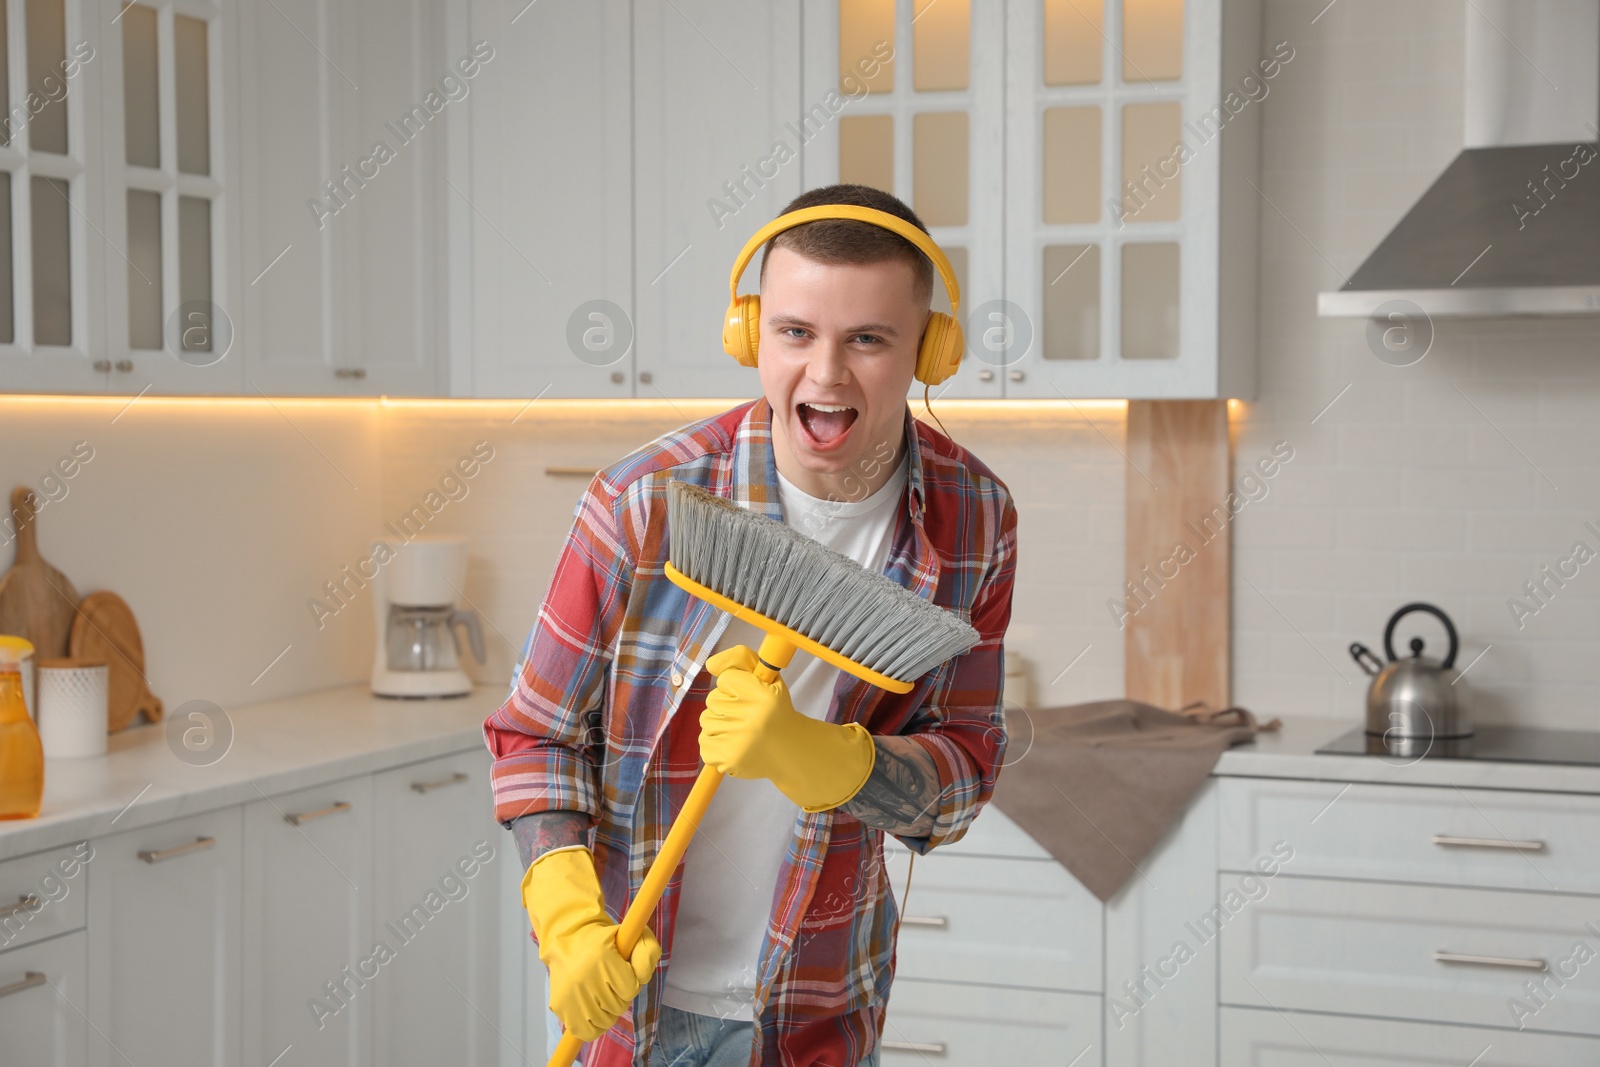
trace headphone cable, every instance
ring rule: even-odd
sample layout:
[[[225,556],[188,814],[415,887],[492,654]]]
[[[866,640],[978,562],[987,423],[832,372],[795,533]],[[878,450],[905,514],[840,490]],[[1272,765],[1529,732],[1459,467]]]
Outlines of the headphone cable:
[[[932,411],[930,393],[931,386],[925,382],[924,385],[924,401],[925,411],[938,425],[942,433],[948,438],[953,439],[937,415]]]

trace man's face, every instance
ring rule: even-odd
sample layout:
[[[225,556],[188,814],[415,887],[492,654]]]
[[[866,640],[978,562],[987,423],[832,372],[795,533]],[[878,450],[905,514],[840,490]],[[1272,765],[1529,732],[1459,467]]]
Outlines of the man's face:
[[[777,466],[783,475],[810,495],[825,498],[845,484],[876,489],[892,472],[894,465],[882,465],[886,445],[898,457],[903,441],[906,395],[914,376],[917,348],[929,314],[929,302],[915,298],[913,267],[901,258],[870,264],[826,264],[779,246],[770,252],[761,289],[759,372],[764,394],[771,407]]]

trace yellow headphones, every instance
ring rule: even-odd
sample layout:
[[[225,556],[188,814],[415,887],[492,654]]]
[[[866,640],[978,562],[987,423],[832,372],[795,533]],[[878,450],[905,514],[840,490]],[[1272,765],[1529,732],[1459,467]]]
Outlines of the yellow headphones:
[[[738,283],[754,253],[776,234],[819,219],[845,219],[864,222],[892,231],[911,242],[928,257],[940,274],[949,297],[952,313],[932,312],[920,342],[914,377],[926,385],[938,385],[957,371],[964,349],[964,336],[958,320],[960,295],[959,287],[948,259],[926,233],[897,216],[875,209],[851,205],[820,205],[783,214],[762,228],[747,242],[734,264],[730,280],[730,304],[725,316],[722,334],[724,349],[743,366],[756,367],[758,361],[760,302],[759,295],[738,296]]]

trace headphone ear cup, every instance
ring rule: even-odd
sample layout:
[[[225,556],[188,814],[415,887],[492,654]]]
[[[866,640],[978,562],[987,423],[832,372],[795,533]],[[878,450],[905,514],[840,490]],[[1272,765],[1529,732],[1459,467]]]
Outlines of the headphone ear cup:
[[[734,357],[739,364],[749,367],[757,367],[758,355],[760,311],[760,299],[758,295],[745,295],[731,303],[725,315],[722,337],[725,352]]]
[[[938,385],[955,373],[959,366],[964,348],[964,336],[960,323],[946,313],[934,312],[930,316],[920,344],[915,378],[927,385]]]

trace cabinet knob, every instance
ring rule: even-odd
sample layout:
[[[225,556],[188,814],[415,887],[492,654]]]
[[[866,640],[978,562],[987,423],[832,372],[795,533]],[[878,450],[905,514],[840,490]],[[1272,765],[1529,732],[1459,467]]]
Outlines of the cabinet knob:
[[[1020,370],[1012,370],[1009,374],[1010,380],[1014,382],[1022,382],[1025,378],[1025,372]]]
[[[613,371],[610,375],[610,379],[613,384],[622,384],[625,380],[625,375],[619,371]]]
[[[639,373],[638,379],[641,384],[651,384],[653,380],[652,372],[644,371]]]
[[[93,362],[91,366],[94,371],[101,373],[109,373],[112,369],[112,364],[110,360],[104,359],[98,359]]]
[[[994,371],[985,369],[978,372],[978,377],[981,382],[991,382],[994,378]]]
[[[342,379],[355,379],[357,380],[366,378],[366,372],[364,368],[356,367],[341,367],[335,369],[335,377]]]
[[[126,373],[130,372],[134,369],[134,365],[132,361],[128,359],[122,359],[115,362],[115,371]]]

